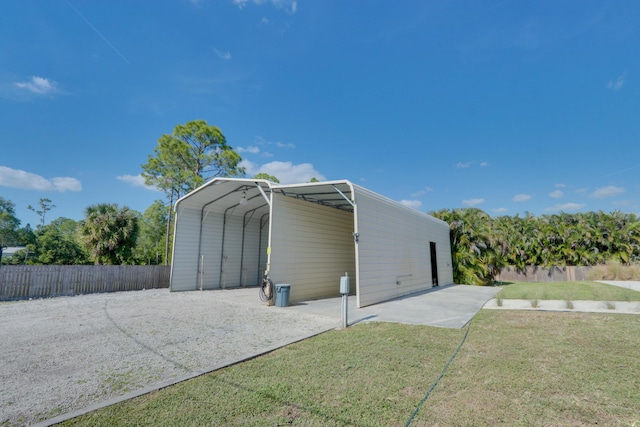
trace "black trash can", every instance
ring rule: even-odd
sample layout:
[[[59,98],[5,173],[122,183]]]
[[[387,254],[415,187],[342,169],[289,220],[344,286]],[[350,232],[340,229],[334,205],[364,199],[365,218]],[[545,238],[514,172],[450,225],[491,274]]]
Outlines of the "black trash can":
[[[287,307],[289,304],[290,288],[290,284],[275,284],[276,294],[276,300],[275,305],[278,307]]]

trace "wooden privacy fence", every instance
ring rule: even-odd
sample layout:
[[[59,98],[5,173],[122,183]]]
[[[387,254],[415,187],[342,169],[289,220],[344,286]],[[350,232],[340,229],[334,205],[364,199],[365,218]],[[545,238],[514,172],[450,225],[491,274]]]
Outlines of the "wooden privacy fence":
[[[495,281],[541,282],[574,281],[579,281],[588,280],[587,276],[592,267],[582,266],[572,266],[545,268],[534,266],[528,266],[525,272],[519,272],[513,267],[504,267],[498,276]]]
[[[56,265],[40,266],[18,265],[2,265],[0,269],[0,301],[5,301],[62,296],[70,296],[82,294],[139,290],[155,288],[165,288],[169,287],[170,266],[134,266],[128,265],[114,266],[92,265],[88,266],[82,265]]]

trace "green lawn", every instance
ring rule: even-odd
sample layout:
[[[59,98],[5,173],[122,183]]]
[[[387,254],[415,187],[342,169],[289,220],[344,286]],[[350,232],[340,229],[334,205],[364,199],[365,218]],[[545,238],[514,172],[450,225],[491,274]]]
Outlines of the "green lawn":
[[[578,281],[574,282],[505,282],[499,295],[503,299],[520,299],[529,300],[533,299],[544,300],[575,300],[616,301],[640,301],[640,292],[635,291],[628,289],[596,282],[586,281]]]
[[[465,331],[388,323],[362,323],[341,331],[332,331],[260,357],[70,421],[66,425],[249,426],[403,426],[438,376],[463,338]],[[640,316],[630,315],[481,310],[473,322],[467,340],[446,374],[421,408],[411,425],[472,426],[555,425],[640,425],[640,388],[637,383],[640,370]]]

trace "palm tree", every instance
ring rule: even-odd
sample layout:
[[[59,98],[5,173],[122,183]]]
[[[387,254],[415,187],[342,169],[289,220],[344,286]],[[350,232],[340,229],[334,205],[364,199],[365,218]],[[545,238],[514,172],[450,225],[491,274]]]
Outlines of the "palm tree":
[[[434,213],[435,216],[450,224],[451,251],[453,260],[453,268],[454,282],[459,283],[481,285],[486,284],[492,281],[504,265],[504,259],[502,254],[504,246],[504,242],[494,236],[491,219],[485,212],[476,208],[465,208],[467,209],[442,210]]]
[[[79,233],[80,240],[95,264],[109,264],[113,265],[131,263],[133,259],[132,251],[135,246],[139,228],[138,223],[138,218],[134,211],[125,206],[119,209],[117,204],[98,204],[87,207],[85,211],[85,219],[80,222]]]

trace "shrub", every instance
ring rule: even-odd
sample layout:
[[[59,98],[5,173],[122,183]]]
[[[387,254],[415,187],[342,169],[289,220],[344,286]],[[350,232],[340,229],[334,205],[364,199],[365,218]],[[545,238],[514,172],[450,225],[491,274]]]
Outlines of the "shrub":
[[[640,280],[640,265],[635,264],[629,265],[622,265],[618,262],[611,261],[605,264],[594,266],[587,275],[588,280],[633,280],[635,281]]]

